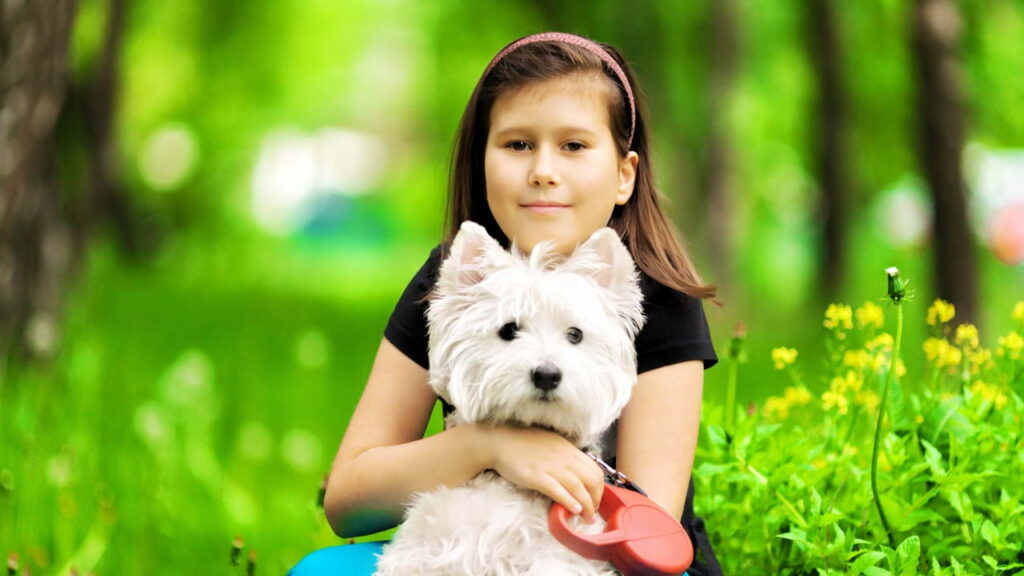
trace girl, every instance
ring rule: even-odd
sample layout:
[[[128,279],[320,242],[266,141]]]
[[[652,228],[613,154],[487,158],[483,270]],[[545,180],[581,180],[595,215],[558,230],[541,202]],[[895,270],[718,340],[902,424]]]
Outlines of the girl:
[[[651,164],[647,118],[630,69],[616,48],[569,34],[544,33],[514,41],[493,58],[472,94],[460,124],[451,173],[446,242],[436,248],[405,290],[388,323],[367,384],[339,448],[326,489],[325,512],[334,531],[341,537],[361,536],[389,528],[400,522],[403,506],[415,492],[461,484],[489,468],[522,487],[537,490],[590,520],[600,502],[604,475],[595,463],[563,438],[546,430],[485,426],[460,426],[423,439],[423,434],[436,399],[428,385],[426,310],[428,297],[447,244],[464,220],[476,221],[507,246],[513,242],[527,253],[540,241],[553,241],[565,254],[606,224],[619,232],[641,271],[646,324],[636,340],[639,380],[617,426],[616,465],[662,507],[679,518],[688,506],[688,483],[697,439],[704,370],[717,362],[700,299],[712,297],[714,288],[704,285],[660,207]],[[336,547],[311,554],[292,574],[340,573],[372,573],[374,544]],[[697,521],[688,527],[701,550],[702,530]],[[701,573],[696,564],[689,574]]]

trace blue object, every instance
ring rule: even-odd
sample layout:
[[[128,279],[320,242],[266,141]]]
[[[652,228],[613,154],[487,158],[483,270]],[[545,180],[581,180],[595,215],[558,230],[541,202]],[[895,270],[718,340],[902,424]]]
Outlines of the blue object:
[[[375,570],[377,558],[387,541],[377,541],[336,546],[317,550],[309,554],[288,572],[288,576],[372,576]]]
[[[375,570],[377,558],[386,542],[382,541],[377,541],[336,546],[320,549],[309,554],[288,572],[288,576],[371,576]]]

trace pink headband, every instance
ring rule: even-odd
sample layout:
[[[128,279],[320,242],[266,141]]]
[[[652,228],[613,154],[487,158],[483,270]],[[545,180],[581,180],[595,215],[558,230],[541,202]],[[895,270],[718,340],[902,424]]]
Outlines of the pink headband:
[[[625,73],[617,62],[606,50],[596,43],[583,37],[567,33],[553,32],[546,32],[524,37],[508,45],[494,57],[484,72],[485,78],[494,67],[510,53],[525,45],[541,42],[560,42],[573,45],[584,49],[598,57],[611,68],[619,80],[625,91],[628,98],[631,118],[627,148],[631,147],[634,133],[636,117],[636,107],[633,93]]]

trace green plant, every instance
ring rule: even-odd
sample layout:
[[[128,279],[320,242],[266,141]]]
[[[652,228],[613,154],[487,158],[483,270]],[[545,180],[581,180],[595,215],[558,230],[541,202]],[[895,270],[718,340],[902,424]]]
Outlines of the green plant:
[[[1024,473],[1024,405],[1021,396],[1024,365],[1024,301],[1012,309],[1015,329],[998,338],[995,349],[986,349],[974,325],[951,326],[956,311],[946,302],[936,301],[925,314],[931,335],[920,348],[926,358],[923,373],[908,374],[900,359],[905,285],[897,284],[893,301],[896,318],[895,337],[883,330],[884,310],[870,301],[856,310],[840,304],[830,306],[824,318],[826,361],[819,370],[799,366],[797,350],[778,347],[771,356],[776,368],[788,372],[792,385],[737,421],[728,433],[714,421],[706,425],[697,456],[698,512],[705,516],[727,574],[912,575],[1012,574],[1024,568],[1024,488],[1018,480]]]

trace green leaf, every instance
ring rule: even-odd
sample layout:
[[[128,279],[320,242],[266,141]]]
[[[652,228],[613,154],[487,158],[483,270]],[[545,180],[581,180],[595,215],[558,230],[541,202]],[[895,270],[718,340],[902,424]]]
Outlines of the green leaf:
[[[921,444],[924,449],[924,457],[933,475],[940,478],[946,476],[947,473],[944,466],[944,456],[938,449],[926,440],[921,439]]]
[[[987,519],[985,519],[981,526],[980,532],[983,539],[996,547],[1001,540],[1000,531],[994,523]]]
[[[920,538],[916,536],[910,536],[899,545],[896,552],[896,556],[899,564],[898,573],[903,576],[913,576],[917,574],[917,568],[920,557]]]
[[[867,569],[874,566],[879,562],[885,558],[885,554],[879,551],[868,551],[858,556],[850,566],[847,573],[850,576],[856,576],[861,574],[865,574]]]

